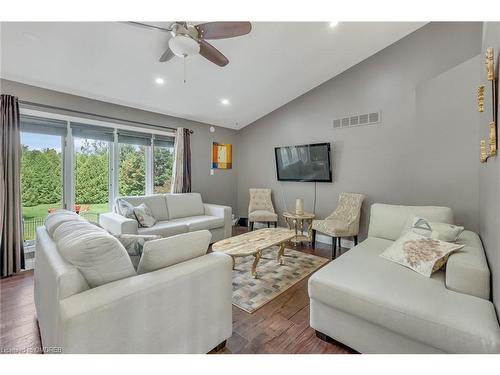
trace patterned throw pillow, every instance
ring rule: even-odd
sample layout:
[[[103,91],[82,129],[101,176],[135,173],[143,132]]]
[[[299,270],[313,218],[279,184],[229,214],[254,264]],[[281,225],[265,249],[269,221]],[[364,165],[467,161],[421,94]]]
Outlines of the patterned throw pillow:
[[[136,207],[134,207],[133,211],[141,227],[151,227],[156,224],[156,219],[153,215],[151,210],[147,205],[143,203]]]
[[[118,214],[127,218],[137,220],[134,211],[134,206],[125,200],[120,198],[119,197],[116,201],[115,207]]]
[[[143,252],[144,244],[148,241],[160,239],[162,237],[159,235],[144,235],[124,234],[120,234],[115,236],[120,242],[124,247],[129,255],[135,270],[137,270],[138,265]]]
[[[464,230],[464,227],[445,223],[432,222],[422,218],[414,216],[409,224],[409,229],[413,232],[419,234],[423,236],[448,242],[455,242]]]
[[[455,244],[424,236],[418,234],[411,231],[402,236],[379,256],[405,266],[422,275],[428,277],[445,265],[451,253],[464,247],[464,245]]]
[[[114,236],[120,241],[127,251],[129,255],[134,256],[141,256],[143,250],[144,244],[148,241],[163,238],[159,235],[146,235],[124,234],[119,234]]]

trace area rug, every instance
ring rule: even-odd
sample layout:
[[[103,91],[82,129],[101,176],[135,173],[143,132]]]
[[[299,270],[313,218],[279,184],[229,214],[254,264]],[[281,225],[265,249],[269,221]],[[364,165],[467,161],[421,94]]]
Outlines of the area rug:
[[[253,278],[251,274],[251,269],[254,259],[252,256],[236,258],[236,264],[233,273],[233,294],[232,301],[235,306],[249,313],[253,313],[260,308],[315,271],[328,262],[328,259],[286,248],[283,265],[279,265],[277,261],[278,246],[265,250],[257,266],[257,279]]]

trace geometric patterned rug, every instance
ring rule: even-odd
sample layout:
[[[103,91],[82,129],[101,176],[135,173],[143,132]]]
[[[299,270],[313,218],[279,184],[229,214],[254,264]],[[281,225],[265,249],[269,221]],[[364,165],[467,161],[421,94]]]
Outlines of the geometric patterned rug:
[[[277,262],[277,254],[279,247],[275,246],[265,250],[257,266],[257,279],[253,278],[251,274],[251,269],[254,258],[253,256],[241,257],[237,257],[235,268],[233,271],[233,294],[232,301],[235,306],[249,313],[254,312],[318,269],[330,260],[327,259],[287,248],[286,247],[283,266]]]

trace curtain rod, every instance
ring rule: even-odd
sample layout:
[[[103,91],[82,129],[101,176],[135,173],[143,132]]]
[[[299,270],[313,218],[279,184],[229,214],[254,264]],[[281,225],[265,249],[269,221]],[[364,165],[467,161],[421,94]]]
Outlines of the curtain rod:
[[[144,125],[159,129],[160,130],[164,130],[166,129],[176,131],[177,128],[159,125],[137,121],[124,119],[110,116],[100,115],[88,112],[81,111],[54,106],[36,103],[27,101],[19,100],[19,103],[22,105],[41,108],[56,110],[60,110],[76,114],[95,117],[103,119],[115,121],[132,124]],[[195,131],[188,129],[191,135]]]

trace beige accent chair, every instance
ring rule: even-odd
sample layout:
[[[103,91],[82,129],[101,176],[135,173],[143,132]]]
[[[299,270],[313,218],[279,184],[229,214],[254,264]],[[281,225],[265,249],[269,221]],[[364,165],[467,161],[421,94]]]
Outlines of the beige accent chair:
[[[248,216],[249,226],[251,231],[253,230],[255,222],[262,222],[267,223],[267,226],[270,227],[270,223],[274,223],[274,227],[277,227],[278,216],[275,211],[271,198],[271,189],[263,188],[249,188],[250,196],[249,207],[248,212],[249,212]]]
[[[316,231],[332,237],[332,259],[336,257],[337,243],[338,240],[339,253],[341,249],[341,237],[352,237],[356,246],[358,241],[359,224],[360,220],[362,203],[365,197],[363,194],[351,193],[342,192],[339,196],[338,205],[334,212],[324,220],[314,220],[312,226],[312,246],[315,247]]]

